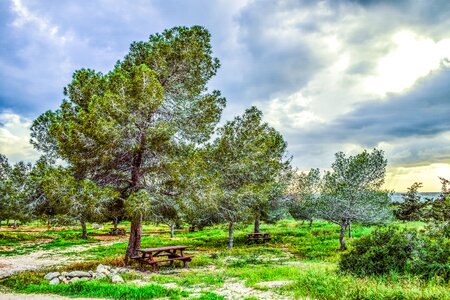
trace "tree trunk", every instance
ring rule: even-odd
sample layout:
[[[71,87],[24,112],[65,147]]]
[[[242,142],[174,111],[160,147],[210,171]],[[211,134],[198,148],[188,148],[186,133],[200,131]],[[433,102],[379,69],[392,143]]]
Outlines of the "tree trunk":
[[[0,217],[0,229],[1,227],[2,219]]]
[[[174,236],[174,234],[175,224],[170,224],[170,237],[173,238]]]
[[[9,224],[9,219],[7,219],[6,222],[6,226],[10,225]]]
[[[254,229],[254,233],[259,233],[260,231],[260,216],[258,213],[255,217]]]
[[[309,225],[309,227],[312,227],[313,221],[313,219],[311,219]]]
[[[346,250],[347,248],[345,240],[345,236],[347,225],[348,224],[341,224],[340,239],[340,250]]]
[[[113,232],[117,232],[118,222],[118,217],[114,217],[113,220],[113,227],[114,225],[113,229]]]
[[[50,218],[48,218],[47,221],[47,230],[50,230],[51,228],[50,222]]]
[[[127,264],[129,263],[129,259],[133,256],[137,256],[138,254],[138,250],[140,249],[142,230],[142,225],[140,221],[132,221],[131,225],[129,241],[127,250],[125,258],[125,263]]]
[[[13,229],[17,229],[17,223],[15,219],[13,222]]]
[[[229,241],[228,248],[230,251],[233,247],[233,223],[231,222],[230,221],[228,230],[229,232]]]
[[[87,231],[86,224],[85,220],[81,219],[83,220],[80,220],[81,225],[82,229],[82,238],[83,240],[87,240]]]
[[[348,237],[351,239],[353,237],[352,232],[351,223],[349,223],[348,226]]]
[[[305,221],[303,218],[301,226],[302,225],[304,225]]]

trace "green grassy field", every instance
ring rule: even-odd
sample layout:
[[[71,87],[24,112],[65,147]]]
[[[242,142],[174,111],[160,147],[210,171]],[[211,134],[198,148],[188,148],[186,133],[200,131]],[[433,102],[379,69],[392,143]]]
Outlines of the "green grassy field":
[[[239,283],[251,293],[246,295],[247,299],[265,299],[261,295],[268,295],[298,299],[306,298],[313,299],[450,299],[450,285],[438,280],[424,281],[415,277],[392,274],[381,276],[360,278],[338,273],[336,267],[340,255],[338,239],[339,227],[326,222],[315,222],[311,228],[298,222],[283,220],[274,225],[263,225],[261,230],[271,233],[272,241],[262,244],[250,244],[245,235],[253,229],[249,226],[238,227],[235,233],[235,245],[233,250],[227,250],[227,232],[223,226],[190,233],[183,231],[176,232],[175,238],[171,240],[166,227],[144,226],[142,247],[159,247],[169,245],[189,245],[189,251],[194,257],[188,270],[178,268],[162,267],[159,273],[147,273],[125,274],[126,284],[117,285],[105,280],[97,280],[66,285],[51,286],[42,277],[48,270],[21,273],[0,281],[3,288],[22,293],[52,293],[75,297],[94,297],[118,299],[146,299],[159,298],[180,299],[189,297],[191,299],[228,299],[217,291],[227,289],[231,283]],[[107,229],[89,231],[89,241],[80,240],[80,232],[72,230],[31,232],[21,231],[1,231],[2,245],[13,247],[9,255],[21,255],[20,249],[28,246],[27,251],[38,249],[54,250],[79,244],[96,242],[98,236],[106,235]],[[107,246],[99,245],[83,251],[64,253],[85,257],[83,263],[61,267],[60,270],[93,269],[99,263],[122,265],[127,242],[121,241]],[[355,225],[353,229],[354,238],[348,241],[350,246],[357,238],[370,233],[375,228]],[[286,281],[286,285],[270,288],[261,286],[261,282]],[[419,223],[403,223],[399,226],[419,228],[425,224]],[[149,284],[141,287],[132,283],[136,278]],[[28,241],[47,240],[41,244],[26,244]]]

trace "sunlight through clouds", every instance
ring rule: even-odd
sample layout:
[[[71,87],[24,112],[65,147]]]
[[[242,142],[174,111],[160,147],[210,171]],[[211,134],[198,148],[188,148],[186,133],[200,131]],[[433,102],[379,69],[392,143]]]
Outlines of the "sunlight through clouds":
[[[376,70],[377,75],[368,77],[365,82],[365,86],[371,93],[384,96],[388,93],[398,93],[410,87],[420,78],[427,75],[432,71],[438,69],[443,61],[450,58],[450,39],[445,39],[435,42],[430,38],[418,36],[414,32],[408,31],[402,31],[395,34],[392,39],[395,44],[395,48],[379,61]]]

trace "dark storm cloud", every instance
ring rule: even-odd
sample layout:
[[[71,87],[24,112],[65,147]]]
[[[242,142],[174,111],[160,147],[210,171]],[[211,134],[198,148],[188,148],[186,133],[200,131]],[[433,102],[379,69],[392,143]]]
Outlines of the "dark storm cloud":
[[[368,149],[378,147],[385,150],[391,166],[412,165],[424,165],[435,163],[448,162],[450,158],[450,68],[442,68],[441,70],[422,80],[402,95],[391,95],[388,101],[377,100],[369,101],[360,104],[352,111],[327,124],[318,124],[310,129],[294,130],[290,131],[285,135],[289,141],[295,140],[299,142],[289,148],[295,159],[294,163],[305,168],[316,167],[327,168],[333,160],[333,154],[339,151],[350,152],[359,152],[364,148]]]
[[[335,141],[345,141],[362,143],[368,146],[372,146],[382,141],[400,138],[420,136],[433,136],[450,130],[450,69],[444,67],[440,72],[422,80],[408,91],[401,95],[390,96],[388,101],[377,100],[365,102],[359,105],[351,112],[341,117],[319,130]]]

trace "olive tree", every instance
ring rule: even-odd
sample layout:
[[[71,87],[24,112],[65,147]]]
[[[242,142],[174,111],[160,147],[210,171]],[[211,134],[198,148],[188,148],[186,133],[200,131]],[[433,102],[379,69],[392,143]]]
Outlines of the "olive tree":
[[[354,156],[346,156],[344,153],[340,152],[335,155],[336,159],[332,166],[332,170],[325,173],[323,181],[322,193],[315,203],[317,208],[316,213],[317,217],[334,223],[339,225],[341,229],[340,234],[340,250],[346,250],[345,233],[347,229],[351,230],[351,223],[358,222],[365,224],[375,224],[387,222],[392,216],[392,212],[390,208],[391,201],[386,191],[381,190],[385,177],[385,172],[387,161],[384,157],[383,151],[375,149],[370,152],[365,150],[361,153]]]
[[[128,54],[109,73],[104,74],[88,69],[75,71],[72,82],[65,89],[66,99],[56,111],[45,112],[32,125],[32,142],[37,149],[53,153],[72,167],[77,178],[91,180],[101,187],[113,186],[118,193],[115,209],[129,208],[127,215],[132,225],[125,259],[135,255],[140,247],[142,218],[147,210],[148,199],[174,195],[167,183],[167,169],[176,153],[175,149],[184,144],[199,144],[207,141],[220,117],[225,101],[217,90],[208,94],[206,84],[219,68],[218,60],[212,57],[209,31],[199,26],[176,27],[151,36],[148,41],[132,43]],[[139,201],[137,206],[131,201]],[[141,214],[139,208],[145,209]]]

